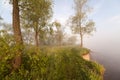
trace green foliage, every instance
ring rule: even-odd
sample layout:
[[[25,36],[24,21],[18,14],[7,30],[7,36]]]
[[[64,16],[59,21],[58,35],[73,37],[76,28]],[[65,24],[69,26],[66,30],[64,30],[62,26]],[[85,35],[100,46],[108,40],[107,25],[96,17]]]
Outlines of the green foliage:
[[[84,35],[91,35],[94,30],[95,32],[95,22],[94,22],[88,18],[89,13],[91,10],[91,9],[88,4],[88,1],[90,0],[74,0],[74,6],[75,14],[74,15],[70,17],[69,22],[69,26],[70,26],[73,33],[81,35],[80,36],[80,46],[83,47],[83,39]]]
[[[0,51],[1,49],[2,51],[0,54],[0,80],[37,80],[102,80],[104,69],[102,66],[94,62],[87,61],[82,58],[79,53],[81,53],[88,50],[84,48],[84,49],[68,47],[48,47],[43,47],[39,49],[34,47],[30,47],[23,50],[22,58],[22,62],[21,66],[18,70],[14,71],[12,69],[11,60],[13,59],[14,55],[15,52],[17,48],[15,47],[11,47],[6,44],[3,43],[5,47],[0,47]],[[8,54],[6,54],[6,51],[8,51]],[[2,45],[0,42],[0,46]]]
[[[15,45],[15,43],[12,34],[8,34],[7,30],[1,30],[0,33],[0,80],[102,80],[103,76],[104,68],[100,65],[94,62],[84,60],[81,56],[85,54],[89,53],[89,50],[85,48],[69,47],[44,47],[38,48],[40,47],[35,47],[29,44],[23,48],[23,45]],[[28,33],[30,36],[29,32],[29,28],[32,32],[33,29],[35,31],[37,36],[39,40],[42,38],[46,37],[48,32],[51,34],[53,33],[52,27],[49,27],[48,22],[52,15],[52,0],[19,0],[19,2],[20,14],[22,23],[20,23],[25,29],[23,30],[27,31],[28,29]],[[20,66],[17,70],[14,69],[13,62],[19,51],[21,49],[20,54],[21,52],[22,62]],[[60,35],[58,39],[59,40],[60,43],[62,38],[61,35],[63,35],[63,34],[60,30],[61,23],[55,22],[52,24],[55,25],[57,30],[57,33]],[[93,21],[92,23],[88,23],[85,25],[87,28],[80,28],[82,29],[86,32],[91,33],[89,32],[93,29],[89,27],[91,27],[94,26]],[[81,16],[77,14],[77,16],[73,17],[76,25],[76,21],[78,21],[79,17]],[[84,13],[81,17],[85,17]],[[5,24],[5,25],[2,26],[10,26]],[[11,29],[10,32],[11,33],[12,33]],[[11,0],[10,0],[11,2],[13,1]],[[51,39],[51,38],[52,37],[48,38]],[[82,27],[82,23],[81,26]]]
[[[22,28],[26,31],[24,32],[29,32],[26,30],[30,29],[32,31],[30,32],[35,32],[35,35],[36,39],[35,37],[36,46],[38,46],[40,41],[41,44],[42,40],[44,42],[49,29],[51,28],[48,26],[50,18],[52,17],[52,0],[23,0],[18,4],[20,4],[21,14],[21,18]],[[29,35],[31,36],[30,33]],[[27,36],[22,36],[25,37]],[[26,35],[25,33],[24,35]],[[33,41],[33,38],[32,39]]]

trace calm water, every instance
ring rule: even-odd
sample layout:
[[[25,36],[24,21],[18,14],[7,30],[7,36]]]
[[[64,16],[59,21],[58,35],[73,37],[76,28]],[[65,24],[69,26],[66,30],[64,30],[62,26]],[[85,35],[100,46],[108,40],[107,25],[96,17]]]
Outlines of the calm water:
[[[104,77],[104,80],[120,80],[120,49],[117,48],[113,49],[114,48],[110,49],[111,48],[104,50],[103,50],[99,48],[100,49],[92,49],[94,50],[91,54],[92,59],[93,59],[103,65],[104,65],[105,69],[106,69]]]
[[[113,26],[111,31],[108,27],[106,30],[102,29],[100,30],[99,28],[98,30],[94,35],[94,36],[87,39],[86,40],[84,44],[86,45],[84,46],[92,50],[92,54],[91,52],[92,59],[96,60],[98,62],[104,66],[106,70],[105,72],[104,79],[105,80],[120,80],[120,27],[117,27]],[[108,29],[110,30],[107,30]]]

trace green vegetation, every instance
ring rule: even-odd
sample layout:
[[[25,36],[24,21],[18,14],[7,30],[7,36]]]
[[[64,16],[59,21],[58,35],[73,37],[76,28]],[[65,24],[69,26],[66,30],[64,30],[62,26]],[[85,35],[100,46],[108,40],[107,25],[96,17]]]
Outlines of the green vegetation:
[[[81,54],[84,52],[89,52],[88,50],[84,48],[84,49],[68,47],[43,47],[39,49],[34,47],[31,47],[27,48],[27,47],[23,50],[22,59],[22,63],[18,70],[14,70],[13,72],[12,61],[13,57],[14,58],[17,48],[18,47],[12,46],[10,46],[4,43],[4,41],[0,43],[0,67],[0,80],[37,80],[102,80],[104,69],[102,66],[94,62],[84,60],[80,55]]]
[[[93,20],[92,22],[92,20],[88,18],[89,13],[90,15],[91,8],[88,4],[89,0],[73,0],[74,2],[74,11],[75,11],[74,15],[70,17],[69,21],[69,25],[70,25],[72,31],[75,33],[80,35],[80,47],[83,47],[84,46],[83,41],[83,39],[86,34],[89,35],[94,31],[95,31],[95,24]]]
[[[86,22],[85,20],[85,26],[83,26],[81,21],[85,18],[86,12],[82,15],[80,14],[84,13],[81,10],[83,7],[84,9],[83,5],[88,1],[86,0],[81,0],[82,2],[76,0],[75,4],[77,9],[76,11],[79,12],[79,9],[81,13],[76,13],[76,14],[73,18],[71,24],[75,26],[73,27],[78,30],[79,30],[81,38],[81,47],[69,47],[67,46],[75,45],[75,40],[77,39],[73,36],[66,36],[63,30],[62,24],[58,21],[49,21],[52,16],[52,9],[53,1],[51,0],[10,0],[13,6],[13,18],[12,25],[10,24],[4,23],[0,21],[0,26],[3,26],[0,30],[0,80],[103,80],[103,78],[104,68],[100,65],[94,62],[84,60],[81,56],[87,54],[91,51],[83,47],[82,39],[83,35],[83,31],[85,33],[91,33],[93,30],[94,22]],[[79,8],[77,2],[81,3],[81,9],[80,9]],[[2,20],[1,16],[0,20]],[[78,23],[80,24],[75,24]]]

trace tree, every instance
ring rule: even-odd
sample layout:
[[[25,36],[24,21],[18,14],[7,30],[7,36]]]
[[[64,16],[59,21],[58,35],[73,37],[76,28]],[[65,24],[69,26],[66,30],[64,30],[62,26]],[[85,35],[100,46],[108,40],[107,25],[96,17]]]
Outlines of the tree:
[[[22,35],[25,35],[23,37],[24,45],[30,46],[31,45],[34,43],[34,33],[32,29],[33,28],[29,28],[25,27],[23,28],[22,26]]]
[[[41,42],[40,46],[41,45],[53,46],[55,42],[55,32],[53,26],[54,28],[53,23],[49,23],[46,27],[46,28],[43,33],[44,34],[40,35],[40,44]]]
[[[83,36],[86,34],[91,34],[91,32],[93,32],[95,30],[94,23],[93,21],[88,19],[87,17],[89,12],[90,12],[91,9],[90,8],[87,4],[88,0],[74,0],[75,7],[74,5],[75,13],[75,15],[71,17],[70,21],[70,25],[73,32],[79,34],[80,36],[80,47],[83,47]]]
[[[57,21],[55,21],[51,24],[57,29],[55,31],[54,29],[55,40],[56,44],[60,46],[62,45],[62,42],[65,34],[64,34],[61,23]]]
[[[14,37],[16,45],[17,46],[19,47],[17,53],[16,51],[17,54],[15,58],[12,63],[13,64],[13,68],[16,69],[18,69],[21,64],[21,56],[22,52],[20,46],[24,45],[23,44],[22,35],[21,36],[20,22],[19,11],[18,0],[13,0],[13,27]]]
[[[68,39],[67,44],[70,45],[75,45],[77,40],[76,36],[70,36]]]
[[[12,24],[1,21],[4,19],[1,17],[0,18],[0,28],[1,26],[0,33],[0,37],[2,37],[8,45],[10,45],[16,41],[13,41],[13,33]]]
[[[21,8],[22,22],[24,22],[24,25],[22,26],[26,26],[27,24],[27,27],[32,27],[35,33],[35,43],[37,47],[38,47],[40,43],[39,44],[40,40],[39,42],[40,39],[40,36],[44,35],[46,28],[46,26],[49,20],[52,15],[52,10],[51,6],[52,4],[52,0],[25,0],[21,2]]]
[[[14,43],[13,39],[13,35],[12,31],[13,33],[12,26],[11,24],[2,22],[0,25],[1,26],[3,27],[0,29],[0,37],[4,38],[5,42],[9,45],[12,45],[10,44]]]
[[[22,45],[23,43],[21,32],[20,26],[20,22],[19,11],[18,0],[13,0],[13,29],[15,40],[17,45]]]

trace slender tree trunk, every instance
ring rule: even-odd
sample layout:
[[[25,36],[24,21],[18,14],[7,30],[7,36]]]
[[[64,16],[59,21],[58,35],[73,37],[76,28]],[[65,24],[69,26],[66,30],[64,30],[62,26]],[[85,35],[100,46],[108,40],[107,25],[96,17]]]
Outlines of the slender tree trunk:
[[[80,22],[80,47],[83,47],[83,37],[82,32],[81,21]]]
[[[83,38],[82,31],[81,22],[81,18],[79,21],[79,25],[80,31],[79,29],[80,33],[80,47],[83,47]]]
[[[35,41],[36,47],[39,47],[39,41],[38,28],[38,22],[35,22]]]
[[[36,47],[40,47],[39,46],[38,34],[37,29],[35,32],[35,39]]]
[[[83,47],[83,36],[81,32],[80,35],[80,47]]]
[[[82,17],[81,14],[82,10],[82,6],[81,5],[78,11],[78,12],[80,16],[79,20],[78,23],[79,21],[80,31],[80,47],[83,47],[83,38],[82,31],[81,18]],[[80,2],[79,1],[79,3],[80,3]]]
[[[80,24],[79,22],[80,28],[80,47],[83,47],[83,38],[82,31],[81,22],[81,18],[80,20]]]
[[[17,53],[13,61],[12,60],[13,67],[15,70],[18,69],[21,64],[21,53],[22,55],[21,47],[23,44],[22,36],[20,27],[20,23],[19,12],[18,0],[13,0],[13,24],[14,38],[16,43],[16,47],[17,45],[19,47],[17,52],[15,53]]]

